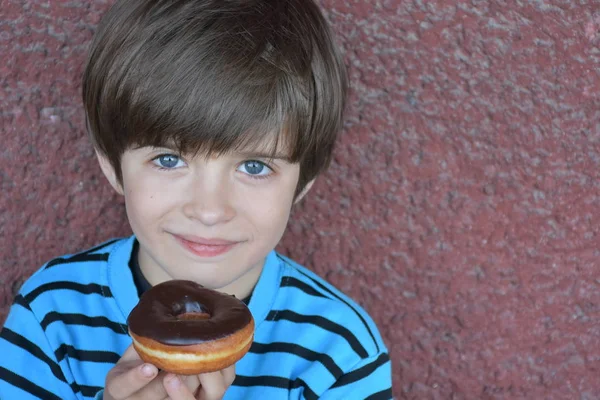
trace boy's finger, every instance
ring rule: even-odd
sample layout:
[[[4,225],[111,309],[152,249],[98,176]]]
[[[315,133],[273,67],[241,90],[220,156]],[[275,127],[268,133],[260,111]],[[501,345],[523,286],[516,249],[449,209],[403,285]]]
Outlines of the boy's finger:
[[[221,400],[229,386],[225,381],[224,375],[221,371],[217,371],[198,375],[200,382],[201,387],[199,399],[204,400]]]
[[[177,375],[171,374],[167,374],[163,380],[164,387],[170,399],[175,400],[196,400],[194,395],[183,381]]]
[[[190,392],[195,394],[197,392],[198,388],[200,385],[199,379],[197,375],[180,375],[180,378],[188,388]]]
[[[124,399],[129,397],[147,385],[158,373],[157,368],[151,364],[143,363],[131,368],[128,367],[131,362],[123,362],[121,368],[116,367],[114,370],[115,374],[109,374],[107,378],[105,390],[113,399]]]
[[[235,371],[235,364],[220,371],[223,376],[224,381],[227,387],[231,386],[234,381],[236,376]]]

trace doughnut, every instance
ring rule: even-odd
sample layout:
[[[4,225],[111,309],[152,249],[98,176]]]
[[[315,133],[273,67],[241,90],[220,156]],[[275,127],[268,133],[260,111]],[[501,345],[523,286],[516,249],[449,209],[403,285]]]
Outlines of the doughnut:
[[[205,288],[195,282],[184,280],[171,280],[159,284],[146,291],[127,319],[128,329],[135,349],[143,361],[150,363],[163,370],[177,374],[188,375],[218,371],[233,364],[245,355],[253,342],[254,332],[254,320],[247,306],[236,297]]]

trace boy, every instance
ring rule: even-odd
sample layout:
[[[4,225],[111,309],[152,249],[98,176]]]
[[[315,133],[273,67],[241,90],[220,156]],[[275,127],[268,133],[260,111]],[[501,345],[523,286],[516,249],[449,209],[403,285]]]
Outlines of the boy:
[[[90,133],[102,171],[116,191],[124,196],[133,237],[110,241],[87,251],[51,260],[23,285],[0,335],[0,397],[6,399],[251,399],[391,399],[391,374],[388,353],[374,323],[360,307],[316,275],[273,251],[283,234],[292,205],[302,198],[329,162],[337,132],[341,126],[346,86],[344,67],[322,15],[312,0],[118,0],[101,22],[93,42],[83,80],[83,96]],[[128,314],[148,287],[170,279],[187,279],[245,300],[256,321],[255,340],[248,354],[234,366],[218,372],[193,376],[175,376],[142,361],[132,347],[126,324]]]

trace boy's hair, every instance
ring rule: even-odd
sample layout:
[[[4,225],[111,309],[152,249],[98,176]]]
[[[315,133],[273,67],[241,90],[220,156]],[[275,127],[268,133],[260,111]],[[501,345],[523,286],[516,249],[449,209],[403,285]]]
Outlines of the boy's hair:
[[[300,175],[296,194],[328,166],[337,134],[341,127],[347,88],[346,70],[327,23],[313,0],[118,0],[101,21],[92,44],[83,79],[83,99],[89,128],[95,148],[111,162],[122,184],[121,157],[127,149],[148,145],[173,147],[183,154],[219,154],[267,142],[274,144],[270,151],[284,151],[291,161],[300,163]]]

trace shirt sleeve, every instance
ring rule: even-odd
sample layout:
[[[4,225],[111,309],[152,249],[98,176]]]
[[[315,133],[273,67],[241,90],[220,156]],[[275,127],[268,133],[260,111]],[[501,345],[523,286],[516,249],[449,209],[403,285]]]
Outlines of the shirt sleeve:
[[[322,400],[389,400],[393,398],[391,388],[392,384],[391,380],[391,362],[388,353],[382,353],[362,360],[338,379],[330,388],[319,397]]]
[[[27,400],[35,399],[54,400],[64,400],[77,399],[76,391],[72,388],[58,362],[42,327],[24,298],[19,294],[12,306],[4,326],[0,332],[0,398]]]

